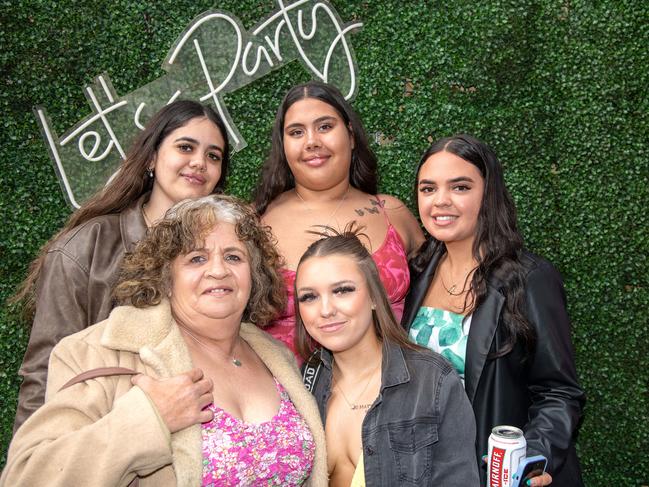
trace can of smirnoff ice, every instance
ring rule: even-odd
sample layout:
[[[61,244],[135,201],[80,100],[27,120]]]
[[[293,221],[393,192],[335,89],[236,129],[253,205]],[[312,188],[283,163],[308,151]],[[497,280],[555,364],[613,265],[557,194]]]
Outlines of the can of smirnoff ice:
[[[517,471],[519,463],[526,455],[526,442],[522,430],[516,427],[503,425],[494,427],[488,441],[488,487],[510,487],[513,474]]]

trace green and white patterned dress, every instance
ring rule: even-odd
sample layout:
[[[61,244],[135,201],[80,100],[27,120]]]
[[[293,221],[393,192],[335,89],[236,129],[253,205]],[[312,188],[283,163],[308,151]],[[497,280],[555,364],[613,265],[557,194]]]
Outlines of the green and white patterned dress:
[[[471,315],[466,316],[441,309],[421,306],[413,322],[409,332],[410,339],[414,342],[438,353],[448,360],[457,371],[464,385],[466,348],[471,319]]]

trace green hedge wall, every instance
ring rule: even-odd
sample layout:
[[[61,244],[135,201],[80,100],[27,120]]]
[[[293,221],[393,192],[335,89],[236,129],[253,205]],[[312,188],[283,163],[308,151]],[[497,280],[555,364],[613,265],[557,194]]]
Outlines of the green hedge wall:
[[[472,133],[494,145],[505,166],[507,182],[517,202],[522,230],[529,248],[555,262],[566,282],[580,377],[589,397],[578,446],[587,486],[636,486],[649,484],[649,374],[647,260],[649,253],[647,231],[649,110],[647,57],[649,42],[648,10],[643,1],[493,0],[483,2],[394,0],[332,1],[344,21],[360,20],[366,25],[350,38],[356,54],[360,87],[355,104],[370,134],[378,134],[374,146],[380,158],[381,190],[413,203],[410,194],[414,165],[431,139],[461,131]],[[2,1],[0,40],[4,88],[0,93],[3,137],[0,146],[0,300],[10,296],[40,246],[64,223],[68,210],[30,107],[44,104],[58,133],[62,133],[90,111],[80,88],[106,71],[120,96],[164,74],[160,67],[173,41],[196,15],[214,7],[235,13],[248,28],[277,7],[275,1],[152,1],[115,0],[90,2]],[[293,84],[309,77],[298,63],[293,63],[227,97],[227,105],[250,147],[235,155],[229,193],[248,197],[268,148],[273,114],[284,92]],[[5,306],[0,309],[0,438],[3,466],[10,437],[19,381],[17,374],[29,332],[15,310]]]

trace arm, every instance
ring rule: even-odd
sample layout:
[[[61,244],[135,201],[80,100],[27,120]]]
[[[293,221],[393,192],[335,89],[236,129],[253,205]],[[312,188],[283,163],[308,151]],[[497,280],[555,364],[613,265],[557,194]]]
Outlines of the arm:
[[[526,286],[526,297],[527,317],[537,332],[537,342],[535,355],[532,360],[528,381],[528,387],[532,403],[528,412],[529,421],[524,429],[527,442],[528,455],[537,454],[545,455],[548,460],[548,470],[551,475],[560,469],[564,463],[580,418],[585,400],[585,396],[577,381],[573,350],[570,335],[570,326],[566,308],[565,294],[560,274],[547,262],[542,260],[528,276]]]
[[[117,382],[124,379],[108,378],[96,379],[56,392],[61,384],[83,371],[105,365],[101,359],[101,352],[77,340],[63,342],[53,350],[50,365],[48,402],[35,412],[16,434],[9,449],[6,467],[0,480],[2,486],[24,485],[35,486],[105,485],[126,486],[136,475],[145,476],[171,463],[170,435],[147,396],[139,387],[133,387],[113,402]]]
[[[405,204],[395,197],[383,194],[377,196],[381,202],[385,202],[384,207],[390,221],[399,234],[405,246],[407,255],[411,257],[424,241],[424,237],[420,226],[417,220],[413,215]]]
[[[81,265],[61,250],[53,250],[47,254],[37,285],[37,300],[35,304],[35,313],[27,349],[19,373],[23,378],[19,394],[18,406],[14,426],[14,432],[44,402],[48,365],[51,350],[62,338],[84,329],[94,318],[87,316],[88,284],[89,280],[88,273]]]
[[[476,427],[473,410],[459,378],[455,373],[451,372],[440,377],[440,385],[437,401],[439,414],[438,441],[434,444],[433,461],[433,474],[431,485],[437,486],[462,487],[478,487],[480,482],[475,452]]]

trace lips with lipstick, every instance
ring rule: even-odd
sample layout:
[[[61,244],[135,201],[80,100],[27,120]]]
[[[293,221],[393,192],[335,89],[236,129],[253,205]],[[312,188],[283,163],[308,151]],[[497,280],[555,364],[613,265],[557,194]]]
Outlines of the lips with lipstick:
[[[338,331],[345,325],[346,321],[342,321],[338,320],[338,321],[331,322],[318,325],[318,328],[321,332],[326,333],[333,333]]]
[[[203,175],[199,173],[189,172],[184,172],[180,174],[185,180],[191,184],[197,185],[201,185],[205,184],[206,180],[204,176]]]
[[[302,159],[305,164],[311,167],[319,167],[325,164],[328,160],[330,156],[326,154],[312,154]]]

